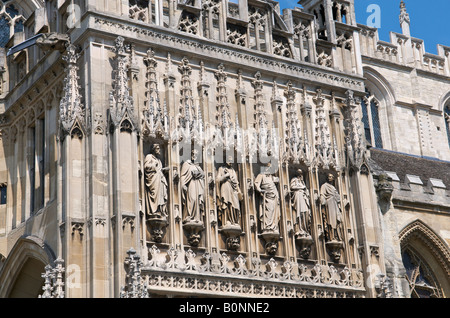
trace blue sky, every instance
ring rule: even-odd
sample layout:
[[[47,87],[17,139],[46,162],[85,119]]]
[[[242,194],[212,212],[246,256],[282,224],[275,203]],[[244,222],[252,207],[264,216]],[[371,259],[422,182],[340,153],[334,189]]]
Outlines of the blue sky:
[[[437,54],[437,44],[442,44],[450,47],[450,20],[449,16],[450,10],[450,0],[431,0],[427,1],[421,0],[404,0],[411,20],[411,35],[416,38],[423,39],[425,43],[425,48],[427,52]],[[375,4],[379,6],[381,10],[381,26],[379,29],[379,34],[380,40],[386,41],[390,42],[389,33],[391,31],[401,33],[401,29],[399,23],[399,16],[400,10],[399,8],[400,0],[355,0],[356,18],[358,23],[367,25],[367,20],[372,13],[367,11],[369,4]],[[281,8],[292,8],[298,5],[296,0],[279,0]]]

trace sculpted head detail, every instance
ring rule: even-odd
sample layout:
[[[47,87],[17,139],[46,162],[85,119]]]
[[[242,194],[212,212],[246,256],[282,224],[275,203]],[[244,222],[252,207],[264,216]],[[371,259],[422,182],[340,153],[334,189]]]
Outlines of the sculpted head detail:
[[[198,150],[196,149],[192,149],[191,152],[191,161],[194,162],[197,160],[198,156]]]
[[[329,173],[327,176],[327,179],[328,183],[332,184],[334,182],[335,178],[333,174]]]
[[[154,144],[152,147],[151,151],[155,156],[159,156],[161,153],[161,148],[159,144]]]

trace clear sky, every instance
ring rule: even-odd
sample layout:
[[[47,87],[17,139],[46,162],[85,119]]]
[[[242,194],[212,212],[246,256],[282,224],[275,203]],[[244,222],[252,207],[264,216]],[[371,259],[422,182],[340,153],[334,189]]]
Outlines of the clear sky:
[[[411,36],[416,38],[423,39],[425,44],[425,50],[429,53],[437,54],[437,44],[450,46],[450,0],[404,0],[411,22]],[[401,33],[399,21],[400,7],[399,9],[400,0],[355,0],[356,18],[358,23],[367,25],[367,19],[371,16],[372,11],[367,12],[368,5],[375,4],[380,7],[381,19],[381,26],[378,31],[381,40],[390,42],[389,31]],[[296,0],[279,0],[281,9],[286,8],[293,8],[298,5]]]

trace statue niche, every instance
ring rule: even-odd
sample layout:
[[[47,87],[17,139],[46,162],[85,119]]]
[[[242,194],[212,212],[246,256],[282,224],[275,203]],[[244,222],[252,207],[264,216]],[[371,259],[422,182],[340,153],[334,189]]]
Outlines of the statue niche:
[[[218,189],[218,213],[221,226],[220,231],[226,236],[226,241],[227,249],[232,250],[238,250],[240,246],[240,235],[242,234],[241,221],[241,213],[240,202],[243,198],[243,195],[240,189],[239,181],[237,173],[233,166],[234,159],[231,155],[226,157],[226,163],[219,168],[217,173],[216,182]]]
[[[181,177],[180,177],[182,193],[182,204],[183,226],[187,236],[189,245],[196,247],[200,243],[201,237],[201,233],[205,227],[203,222],[205,205],[204,206],[205,194],[205,173],[196,161],[198,156],[198,150],[194,149],[191,152],[191,159],[184,162],[181,169]]]
[[[320,191],[319,204],[322,217],[326,245],[330,255],[335,262],[339,262],[341,255],[341,251],[343,247],[343,224],[341,204],[340,194],[339,193],[334,185],[335,178],[333,174],[329,172],[326,182],[322,184]]]
[[[148,228],[151,235],[151,239],[155,242],[158,243],[162,242],[168,222],[167,202],[168,200],[168,184],[163,172],[168,170],[168,168],[163,168],[161,160],[161,146],[158,144],[154,144],[151,149],[151,153],[145,157],[144,166],[145,190],[144,194],[145,198],[145,208]]]
[[[280,238],[279,224],[280,220],[280,206],[279,193],[276,185],[280,180],[270,172],[270,163],[268,163],[266,167],[256,178],[254,184],[256,190],[259,194],[259,205],[258,216],[260,223],[261,237],[264,239],[266,252],[271,255],[277,254],[278,246],[278,242]]]
[[[296,244],[299,250],[300,256],[307,259],[310,254],[313,241],[311,234],[311,220],[312,220],[309,190],[306,185],[303,176],[303,171],[300,169],[297,170],[297,175],[292,178],[290,184],[291,203],[295,218],[294,225]]]

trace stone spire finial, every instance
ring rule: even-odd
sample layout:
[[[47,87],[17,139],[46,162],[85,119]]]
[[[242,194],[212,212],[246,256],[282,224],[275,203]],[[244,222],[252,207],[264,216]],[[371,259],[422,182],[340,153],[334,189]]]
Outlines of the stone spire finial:
[[[400,25],[402,29],[402,33],[407,36],[410,36],[410,18],[408,13],[407,13],[405,1],[401,0],[400,5],[400,14],[399,19],[400,21]]]

